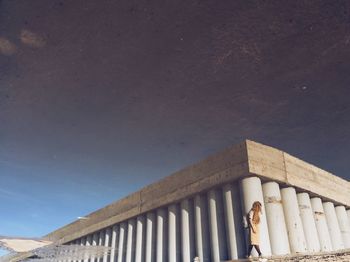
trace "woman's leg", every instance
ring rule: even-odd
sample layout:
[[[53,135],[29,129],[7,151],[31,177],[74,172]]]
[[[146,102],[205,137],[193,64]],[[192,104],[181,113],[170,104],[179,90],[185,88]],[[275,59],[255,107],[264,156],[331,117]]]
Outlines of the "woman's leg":
[[[261,253],[259,245],[254,245],[254,246],[257,251],[260,257],[262,254],[263,253]]]
[[[253,245],[249,245],[247,255],[248,256],[252,255],[251,254],[252,248],[253,250]]]

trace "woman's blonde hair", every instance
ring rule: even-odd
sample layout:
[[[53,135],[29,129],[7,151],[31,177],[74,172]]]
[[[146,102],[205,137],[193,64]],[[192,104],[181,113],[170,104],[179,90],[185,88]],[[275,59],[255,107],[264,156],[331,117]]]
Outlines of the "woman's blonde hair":
[[[262,208],[262,206],[260,202],[259,201],[255,201],[252,206],[253,215],[252,220],[254,224],[259,224],[260,222],[260,215]]]

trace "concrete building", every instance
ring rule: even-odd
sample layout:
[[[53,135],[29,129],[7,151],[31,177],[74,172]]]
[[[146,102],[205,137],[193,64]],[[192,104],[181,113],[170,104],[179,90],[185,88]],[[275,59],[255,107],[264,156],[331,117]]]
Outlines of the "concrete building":
[[[112,253],[104,257],[100,262],[147,262],[210,261],[217,262],[245,257],[247,240],[244,225],[245,215],[250,209],[254,201],[260,201],[263,205],[261,220],[261,250],[265,256],[310,252],[329,251],[350,248],[350,183],[323,170],[277,149],[248,140],[239,145],[235,146],[175,173],[87,216],[89,219],[76,221],[47,235],[46,238],[61,244],[96,245],[112,246]]]

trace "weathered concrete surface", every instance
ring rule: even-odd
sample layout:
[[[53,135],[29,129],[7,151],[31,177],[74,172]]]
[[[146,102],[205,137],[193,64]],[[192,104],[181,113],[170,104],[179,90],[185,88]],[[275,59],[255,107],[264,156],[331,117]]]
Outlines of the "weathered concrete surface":
[[[319,196],[326,200],[345,205],[349,207],[350,205],[350,182],[345,180],[315,166],[290,155],[280,150],[251,141],[246,141],[247,145],[249,168],[250,173],[257,175],[268,180],[274,180],[289,186],[294,186],[309,192],[313,196]]]
[[[287,154],[280,150],[248,140],[236,146],[227,149],[196,164],[190,166],[136,192],[87,216],[88,220],[78,220],[47,235],[47,239],[65,243],[80,237],[146,212],[150,210],[176,202],[193,195],[219,185],[252,175],[256,175],[266,180],[274,180],[286,185],[291,185],[308,192],[313,196],[320,196],[324,199],[350,206],[350,183],[323,170]]]

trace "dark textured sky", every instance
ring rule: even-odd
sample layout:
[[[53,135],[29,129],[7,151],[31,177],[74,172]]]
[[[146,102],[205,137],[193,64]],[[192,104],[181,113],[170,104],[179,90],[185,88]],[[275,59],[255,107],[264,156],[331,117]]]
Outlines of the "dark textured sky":
[[[228,1],[190,0],[184,1],[150,0],[127,1],[87,0],[0,0],[0,202],[0,233],[36,235],[44,234],[139,188],[224,148],[248,138],[279,148],[349,180],[350,117],[350,1]]]

